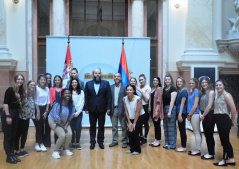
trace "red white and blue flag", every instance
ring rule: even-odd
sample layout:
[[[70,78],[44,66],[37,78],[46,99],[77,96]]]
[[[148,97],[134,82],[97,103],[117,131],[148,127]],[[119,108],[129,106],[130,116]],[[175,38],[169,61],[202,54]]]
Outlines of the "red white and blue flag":
[[[71,70],[73,67],[73,66],[70,50],[70,44],[68,44],[66,56],[65,61],[64,67],[63,74],[62,78],[65,79],[69,79],[70,75],[69,75]]]
[[[127,85],[129,84],[129,74],[128,69],[126,56],[124,48],[124,45],[122,45],[122,50],[121,57],[119,65],[118,73],[120,73],[122,77],[121,82],[122,84]]]

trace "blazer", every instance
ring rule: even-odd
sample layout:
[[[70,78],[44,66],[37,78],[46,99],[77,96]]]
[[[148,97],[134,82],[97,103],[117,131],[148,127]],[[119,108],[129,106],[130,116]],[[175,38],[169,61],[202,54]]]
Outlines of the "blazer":
[[[158,87],[155,92],[154,99],[154,106],[155,107],[151,108],[151,95],[149,98],[149,111],[153,111],[153,119],[158,119],[159,117],[162,121],[164,118],[163,107],[163,103],[162,96],[163,92],[161,87]],[[152,94],[152,91],[151,92]]]
[[[55,93],[56,92],[56,88],[55,87],[52,87],[50,88],[50,104],[52,106],[53,103],[54,103],[55,100],[56,100]],[[60,89],[60,92],[62,91],[62,88]],[[60,93],[61,94],[61,93]]]
[[[126,96],[126,86],[121,83],[120,85],[120,89],[118,97],[118,113],[120,116],[124,116],[125,114],[125,112],[123,102],[123,97]],[[115,84],[114,84],[110,86],[111,90],[112,98],[111,115],[113,115],[114,111],[114,104]]]
[[[84,90],[84,82],[82,81],[78,78],[81,90],[85,91]],[[69,89],[70,85],[70,80],[71,82],[70,78],[67,82],[66,88]]]
[[[108,81],[102,80],[101,81],[98,93],[97,96],[94,87],[94,81],[92,80],[90,81],[88,81],[85,86],[85,105],[84,109],[85,111],[94,112],[106,112],[108,109],[111,110],[112,99],[111,96],[111,91],[110,86]]]

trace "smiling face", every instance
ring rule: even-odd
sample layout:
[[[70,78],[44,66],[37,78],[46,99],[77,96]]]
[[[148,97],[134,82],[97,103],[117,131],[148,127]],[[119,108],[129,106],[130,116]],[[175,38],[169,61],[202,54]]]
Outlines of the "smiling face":
[[[36,83],[35,82],[31,82],[29,85],[29,89],[31,92],[35,91]]]
[[[216,89],[219,93],[223,93],[225,89],[225,87],[221,81],[217,81],[219,82],[216,82]]]
[[[153,82],[154,87],[158,87],[159,86],[159,82],[157,78],[155,78],[154,77]]]
[[[23,85],[24,81],[24,80],[23,76],[19,75],[16,80],[16,83],[19,87]]]
[[[146,83],[146,79],[143,77],[139,77],[139,81],[142,86],[144,86]]]
[[[172,85],[172,82],[170,77],[165,77],[165,85],[168,87]]]
[[[78,74],[76,70],[72,70],[71,73],[71,77],[74,78],[78,78]]]
[[[70,90],[65,90],[64,94],[63,95],[63,99],[69,101],[71,98],[71,94]]]
[[[61,83],[61,79],[58,77],[57,76],[54,80],[55,86],[58,87],[59,87]]]
[[[194,90],[196,86],[195,82],[192,80],[190,80],[189,85],[192,90]]]
[[[209,86],[208,82],[206,80],[202,80],[201,85],[201,87],[205,90],[207,90]]]
[[[134,91],[133,87],[129,86],[128,86],[126,90],[128,91],[126,91],[128,96],[133,96],[135,91]]]
[[[137,81],[133,78],[131,79],[130,80],[130,85],[136,86],[137,85]]]
[[[121,81],[121,75],[119,73],[115,73],[117,74],[114,74],[114,78],[115,84],[119,84]]]
[[[46,82],[47,84],[51,84],[51,75],[46,75]]]
[[[71,87],[72,85],[73,90],[76,90],[78,85],[78,84],[77,80],[72,80]]]
[[[45,77],[41,77],[39,80],[39,83],[40,87],[45,87],[46,85],[46,78]]]
[[[176,80],[176,84],[178,88],[182,89],[183,87],[183,80],[179,78]]]

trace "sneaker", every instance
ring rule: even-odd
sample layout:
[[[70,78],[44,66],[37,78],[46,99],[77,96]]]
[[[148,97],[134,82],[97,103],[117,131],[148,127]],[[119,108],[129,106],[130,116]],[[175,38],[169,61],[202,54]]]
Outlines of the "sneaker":
[[[48,150],[46,148],[42,143],[41,147],[41,151],[46,152]]]
[[[134,150],[133,155],[138,155],[140,153],[135,151]]]
[[[122,146],[122,148],[127,148],[128,144],[127,146],[127,143],[123,143]]]
[[[127,154],[132,153],[131,150],[127,150],[126,152]]]
[[[81,150],[81,146],[78,144],[77,146],[76,144],[76,149]]]
[[[20,152],[25,156],[23,157],[28,156],[29,156],[29,153],[23,150],[23,151]]]
[[[35,150],[38,152],[42,151],[41,147],[37,144],[35,147]]]
[[[16,153],[18,152],[15,152],[15,155],[19,157],[25,157],[23,153],[20,151],[21,152]]]
[[[61,152],[62,155],[72,156],[74,154],[72,152],[67,149],[62,151]]]
[[[76,147],[77,146],[72,144],[70,147],[71,150],[75,149]]]
[[[61,158],[58,151],[54,151],[52,154],[52,156],[56,159],[60,159]]]

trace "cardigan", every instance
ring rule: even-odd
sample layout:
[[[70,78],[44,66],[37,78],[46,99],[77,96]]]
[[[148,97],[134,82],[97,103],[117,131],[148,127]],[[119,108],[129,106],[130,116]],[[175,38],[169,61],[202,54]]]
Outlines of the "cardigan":
[[[51,87],[50,90],[50,103],[51,107],[52,105],[56,99],[55,93],[56,91],[56,87]],[[60,90],[61,93],[62,89],[62,87]]]
[[[163,107],[163,103],[162,96],[163,92],[161,87],[158,87],[155,92],[154,99],[154,104],[153,104],[154,106],[152,110],[151,105],[151,97],[149,97],[149,111],[153,110],[153,119],[156,120],[159,118],[162,120],[164,119]],[[152,90],[151,93],[153,93]]]

